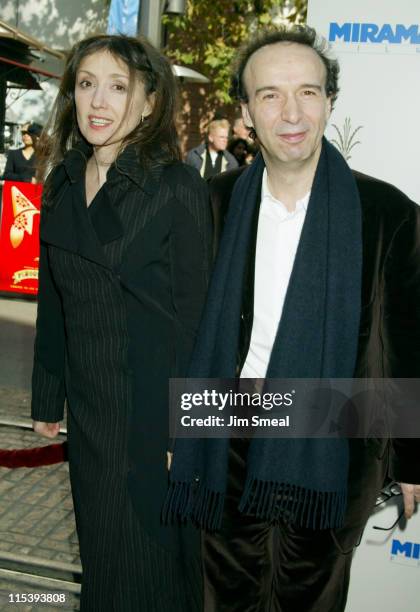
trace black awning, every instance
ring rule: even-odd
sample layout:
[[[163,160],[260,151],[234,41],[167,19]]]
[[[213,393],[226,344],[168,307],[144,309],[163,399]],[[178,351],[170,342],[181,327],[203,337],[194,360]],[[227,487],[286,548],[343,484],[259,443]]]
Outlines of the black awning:
[[[0,37],[0,79],[14,83],[26,89],[33,89],[38,90],[42,89],[35,75],[42,75],[48,78],[60,78],[58,75],[31,65],[31,62],[38,58],[32,53],[28,45],[20,41],[15,40],[8,37]]]

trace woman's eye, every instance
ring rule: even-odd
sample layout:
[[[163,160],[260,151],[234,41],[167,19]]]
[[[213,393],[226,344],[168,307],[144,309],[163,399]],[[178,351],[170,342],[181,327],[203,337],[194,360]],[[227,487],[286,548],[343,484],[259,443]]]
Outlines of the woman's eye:
[[[80,88],[85,89],[91,86],[91,82],[89,80],[85,79],[79,81],[79,87],[82,87]]]
[[[126,90],[126,86],[120,83],[115,83],[113,86],[113,88],[117,91],[121,92],[125,92]]]

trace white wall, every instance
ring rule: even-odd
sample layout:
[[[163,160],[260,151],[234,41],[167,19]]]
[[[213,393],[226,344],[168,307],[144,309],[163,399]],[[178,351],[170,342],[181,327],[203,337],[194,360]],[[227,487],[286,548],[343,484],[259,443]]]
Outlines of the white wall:
[[[105,0],[0,0],[0,19],[16,26],[16,9],[18,5],[17,22],[17,27],[32,36],[45,42],[48,46],[59,49],[68,49],[76,42],[91,33],[105,31],[108,12],[105,6]]]
[[[331,42],[332,48],[341,65],[340,94],[327,131],[327,138],[339,138],[333,124],[343,132],[344,121],[349,117],[351,124],[351,132],[361,126],[353,141],[361,141],[350,152],[349,164],[353,168],[395,184],[420,204],[420,117],[419,113],[420,85],[420,18],[418,1],[412,0],[309,0],[308,23],[329,39],[332,22],[341,26],[345,23],[375,24],[380,28],[385,24],[392,25],[388,30],[389,39],[398,24],[408,27],[414,24],[418,37],[413,35],[413,41],[392,42],[346,42],[343,38]],[[405,525],[390,532],[373,530],[373,525],[391,526],[399,514],[394,502],[372,515],[366,528],[362,542],[355,554],[348,603],[345,612],[419,612],[420,605],[420,511]]]
[[[360,126],[356,139],[361,142],[353,148],[349,162],[353,168],[395,184],[414,200],[420,204],[420,157],[419,153],[420,133],[419,103],[420,97],[420,22],[419,3],[413,0],[309,0],[308,23],[328,38],[331,23],[371,23],[379,25],[390,24],[395,32],[396,24],[417,26],[419,34],[414,44],[407,40],[400,43],[346,42],[342,39],[331,42],[333,52],[339,58],[341,69],[340,94],[327,131],[328,138],[338,138],[333,123],[342,131],[345,119],[350,118],[352,131]]]

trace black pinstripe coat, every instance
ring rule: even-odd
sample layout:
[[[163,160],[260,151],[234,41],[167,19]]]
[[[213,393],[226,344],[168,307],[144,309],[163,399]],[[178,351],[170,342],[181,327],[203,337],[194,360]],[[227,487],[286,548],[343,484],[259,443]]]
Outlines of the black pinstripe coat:
[[[55,169],[50,195],[41,217],[41,251],[38,310],[33,377],[32,418],[53,423],[62,419],[65,397],[68,403],[69,464],[83,570],[81,609],[131,611],[200,610],[201,589],[193,546],[181,529],[160,526],[160,509],[167,488],[166,453],[168,438],[168,378],[185,375],[205,295],[211,249],[211,221],[206,186],[195,170],[180,163],[146,172],[141,168],[132,149],[127,148],[109,172],[105,184],[87,209],[84,188],[85,163],[89,151],[85,147],[68,153],[63,163]]]

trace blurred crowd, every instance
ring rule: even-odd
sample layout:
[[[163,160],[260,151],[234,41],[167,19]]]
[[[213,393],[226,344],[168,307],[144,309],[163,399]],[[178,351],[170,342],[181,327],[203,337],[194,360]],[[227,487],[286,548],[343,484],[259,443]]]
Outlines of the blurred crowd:
[[[228,171],[237,167],[250,164],[258,151],[258,146],[253,137],[252,130],[245,126],[242,116],[234,120],[232,127],[227,119],[216,115],[209,123],[206,130],[204,141],[198,146],[188,151],[185,162],[196,168],[204,179],[208,180],[221,172]]]
[[[236,117],[232,124],[225,118],[217,115],[208,123],[203,142],[186,153],[185,161],[200,172],[201,176],[207,180],[219,173],[250,164],[258,151],[258,145],[253,136],[252,129],[246,127],[241,116]],[[21,146],[16,149],[11,147],[6,154],[6,161],[3,172],[0,172],[0,184],[5,180],[35,183],[37,166],[37,150],[43,126],[35,122],[21,124],[20,131]]]

